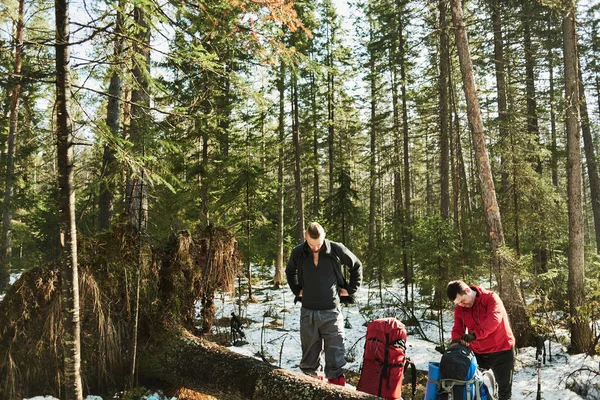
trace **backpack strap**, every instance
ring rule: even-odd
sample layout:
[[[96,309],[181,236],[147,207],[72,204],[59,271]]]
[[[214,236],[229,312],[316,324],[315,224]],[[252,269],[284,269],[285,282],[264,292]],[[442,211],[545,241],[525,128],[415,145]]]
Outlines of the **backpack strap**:
[[[466,400],[471,400],[471,394],[470,385],[474,385],[475,389],[475,396],[473,400],[481,399],[480,390],[481,386],[481,382],[480,378],[474,375],[474,377],[468,381],[453,379],[440,379],[440,382],[439,382],[442,393],[451,393],[455,385],[456,386],[464,386],[466,394]]]
[[[414,363],[410,358],[406,358],[405,366],[404,367],[405,371],[407,370],[410,365],[411,371],[411,389],[412,397],[410,398],[414,398],[416,393],[417,376],[416,375],[416,367]]]
[[[330,247],[330,255],[334,261],[334,271],[338,282],[338,286],[342,288],[346,288],[347,284],[345,277],[343,275],[343,271],[342,266],[341,259],[338,254],[337,247],[337,243],[329,241]]]
[[[378,396],[381,397],[383,381],[385,377],[387,377],[389,370],[388,356],[389,352],[389,336],[386,332],[385,339],[384,355],[382,369],[380,376],[379,384],[378,389]],[[389,378],[388,380],[388,387],[389,385]]]
[[[298,253],[297,257],[296,258],[296,269],[297,273],[298,283],[302,288],[303,286],[303,272],[302,265],[304,261],[306,258],[306,254],[303,247],[302,247]]]

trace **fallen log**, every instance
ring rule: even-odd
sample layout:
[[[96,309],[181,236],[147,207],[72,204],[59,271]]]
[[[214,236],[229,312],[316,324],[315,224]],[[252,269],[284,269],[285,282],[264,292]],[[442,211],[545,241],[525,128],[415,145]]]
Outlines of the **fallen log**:
[[[183,387],[209,394],[221,399],[232,400],[327,400],[380,399],[378,397],[323,382],[301,374],[279,368],[253,358],[238,354],[226,348],[193,335],[184,329],[166,334],[159,340],[154,341],[155,345],[146,349],[141,356],[139,375],[141,382],[164,382],[176,387]]]

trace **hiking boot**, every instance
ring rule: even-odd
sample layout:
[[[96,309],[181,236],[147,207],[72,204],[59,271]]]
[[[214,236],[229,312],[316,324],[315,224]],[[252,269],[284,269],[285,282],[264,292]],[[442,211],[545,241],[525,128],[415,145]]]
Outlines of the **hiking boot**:
[[[343,375],[340,376],[334,379],[328,379],[328,383],[329,383],[341,386],[345,386],[346,384],[345,376]]]

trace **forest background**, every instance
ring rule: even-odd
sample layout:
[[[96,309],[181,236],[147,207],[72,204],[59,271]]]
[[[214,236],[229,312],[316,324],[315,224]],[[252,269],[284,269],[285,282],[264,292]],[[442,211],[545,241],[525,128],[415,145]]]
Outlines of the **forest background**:
[[[73,166],[74,225],[81,241],[128,224],[145,244],[161,248],[177,231],[223,225],[235,234],[250,284],[252,266],[275,266],[274,284],[284,285],[283,266],[291,248],[303,240],[304,226],[315,219],[324,225],[328,238],[346,243],[364,262],[366,281],[383,283],[403,278],[405,303],[410,304],[414,285],[438,308],[444,306],[444,287],[449,279],[489,280],[505,299],[521,344],[531,342],[533,333],[548,334],[547,311],[566,311],[573,352],[594,352],[599,340],[600,302],[600,187],[597,161],[600,112],[600,2],[536,1],[473,0],[462,3],[471,65],[466,65],[456,10],[456,0],[378,0],[350,2],[343,6],[349,15],[342,17],[334,1],[180,1],[128,0],[72,2],[66,76],[72,81],[66,95],[59,90],[66,72],[53,66],[59,55],[58,14],[49,2],[3,0],[0,4],[0,137],[3,211],[0,292],[7,287],[10,272],[24,271],[60,256],[64,204],[63,165]],[[74,161],[61,165],[61,140],[66,124]],[[478,91],[469,88],[469,66]],[[63,106],[70,120],[61,120]]]

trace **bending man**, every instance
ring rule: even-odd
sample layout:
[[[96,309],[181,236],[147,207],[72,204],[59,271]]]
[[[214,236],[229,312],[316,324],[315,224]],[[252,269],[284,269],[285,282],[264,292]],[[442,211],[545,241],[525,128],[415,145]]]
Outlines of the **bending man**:
[[[447,286],[447,297],[455,303],[454,322],[451,336],[452,340],[459,339],[467,343],[475,354],[479,368],[493,370],[498,385],[499,400],[510,400],[512,390],[512,379],[515,357],[514,347],[515,340],[503,302],[496,293],[474,286],[469,286],[463,281],[457,280],[450,282]]]

